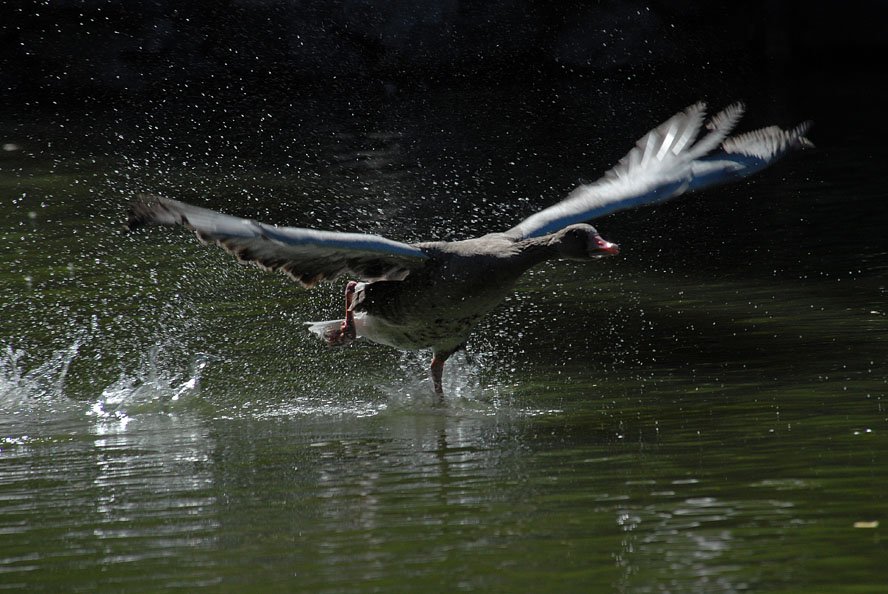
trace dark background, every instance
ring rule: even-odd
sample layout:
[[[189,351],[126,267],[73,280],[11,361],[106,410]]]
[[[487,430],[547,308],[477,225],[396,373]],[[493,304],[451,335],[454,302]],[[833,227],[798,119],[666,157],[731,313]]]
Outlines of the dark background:
[[[691,103],[705,98],[713,110],[740,99],[749,106],[740,130],[814,120],[810,137],[818,148],[755,177],[756,191],[733,185],[719,202],[692,199],[682,207],[625,212],[606,223],[609,240],[634,246],[648,263],[679,235],[711,248],[680,252],[689,268],[760,258],[752,232],[765,232],[783,248],[815,255],[826,233],[830,233],[830,255],[838,262],[883,244],[886,80],[888,33],[882,2],[553,2],[537,0],[344,0],[329,2],[265,0],[123,2],[60,0],[0,3],[0,142],[58,162],[89,160],[103,175],[88,182],[99,190],[83,208],[103,208],[115,222],[134,192],[150,190],[247,216],[292,225],[379,233],[403,240],[458,239],[508,227],[606,170],[648,129]],[[764,191],[788,179],[809,194],[796,200],[781,195],[777,211]],[[849,198],[818,205],[825,194]],[[799,220],[811,231],[798,239]]]
[[[684,209],[624,213],[607,225],[614,241],[632,243],[654,255],[675,234],[693,234],[702,244],[737,237],[724,252],[744,261],[747,231],[737,226],[737,217],[760,218],[757,225],[796,227],[800,216],[818,229],[835,228],[836,244],[881,240],[882,197],[873,194],[883,170],[888,32],[882,2],[553,2],[537,0],[296,1],[272,0],[119,2],[62,0],[0,3],[0,100],[0,141],[52,158],[110,159],[101,194],[114,218],[132,193],[147,189],[210,205],[237,214],[290,224],[393,235],[402,240],[462,238],[509,226],[606,170],[647,130],[688,104],[705,98],[714,110],[739,99],[749,106],[741,129],[814,120],[810,137],[818,147],[790,166],[775,167],[753,180],[767,187],[793,175],[796,184],[870,197],[835,218],[842,206],[809,208],[810,198],[781,218],[773,213],[749,213],[702,201]],[[251,181],[237,172],[269,172],[274,181]],[[345,203],[363,217],[357,222],[341,216]],[[697,265],[706,266],[710,255],[699,253]]]
[[[0,85],[8,114],[37,109],[56,111],[199,98],[206,101],[235,96],[261,101],[299,93],[392,97],[406,88],[433,89],[455,85],[541,87],[554,80],[591,78],[602,95],[635,91],[665,100],[680,87],[710,97],[746,84],[749,96],[794,87],[794,94],[818,95],[820,86],[848,84],[841,79],[862,74],[871,76],[870,88],[884,86],[888,34],[881,2],[615,2],[517,0],[313,1],[284,0],[144,1],[61,0],[50,2],[7,2],[0,4]],[[792,85],[795,80],[815,84],[811,89]],[[847,100],[868,91],[855,86]]]

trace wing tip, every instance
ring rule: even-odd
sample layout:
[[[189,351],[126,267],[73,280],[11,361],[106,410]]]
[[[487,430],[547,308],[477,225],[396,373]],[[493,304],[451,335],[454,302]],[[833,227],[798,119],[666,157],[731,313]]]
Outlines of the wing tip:
[[[706,124],[706,128],[711,131],[718,130],[726,134],[730,132],[736,124],[743,116],[746,110],[746,105],[741,99],[730,104],[711,117]]]
[[[773,160],[794,149],[803,149],[814,148],[814,143],[809,140],[806,135],[813,125],[813,121],[807,120],[789,129],[784,129],[777,126],[769,126],[727,138],[722,143],[722,148],[726,153],[739,154],[769,160]]]
[[[135,231],[150,224],[154,219],[152,212],[159,206],[159,202],[156,196],[145,193],[138,193],[132,201],[128,204],[127,211],[127,217],[125,222],[125,226],[128,231]]]
[[[811,120],[805,120],[792,129],[790,133],[793,137],[797,147],[801,149],[806,149],[816,148],[815,144],[809,139],[806,136],[815,123]]]
[[[175,202],[167,198],[149,193],[137,193],[127,208],[127,218],[124,225],[128,231],[134,231],[150,225],[169,225],[180,224],[188,227],[188,221],[184,214],[175,209]]]
[[[700,100],[685,108],[683,111],[675,115],[681,115],[682,113],[689,116],[693,116],[699,114],[703,114],[707,111],[708,107],[706,100]]]

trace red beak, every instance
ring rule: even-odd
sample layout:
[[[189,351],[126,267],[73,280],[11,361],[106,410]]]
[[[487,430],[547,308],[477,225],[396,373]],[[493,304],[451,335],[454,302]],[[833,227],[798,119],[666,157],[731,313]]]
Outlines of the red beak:
[[[598,250],[605,252],[612,255],[616,255],[619,254],[619,245],[609,242],[598,236],[595,237]]]

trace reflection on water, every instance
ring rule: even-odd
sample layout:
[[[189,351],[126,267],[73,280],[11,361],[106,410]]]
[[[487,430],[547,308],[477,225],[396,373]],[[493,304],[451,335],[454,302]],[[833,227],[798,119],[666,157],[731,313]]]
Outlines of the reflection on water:
[[[753,583],[767,582],[766,576],[738,554],[738,549],[745,548],[740,541],[747,533],[736,525],[750,520],[759,526],[759,538],[776,531],[773,527],[785,527],[793,521],[793,503],[776,500],[743,501],[721,500],[714,497],[693,497],[673,502],[674,490],[657,493],[662,503],[640,510],[622,510],[617,521],[627,533],[621,544],[624,553],[617,562],[626,568],[625,577],[620,581],[621,590],[629,592],[680,591],[708,591],[731,592],[745,590]],[[643,523],[647,529],[638,532]],[[657,580],[650,580],[651,574],[656,575]]]
[[[75,401],[37,389],[53,380],[15,367],[16,354],[4,366],[17,389],[6,392],[0,424],[0,533],[4,584],[12,588],[156,589],[218,585],[237,575],[273,589],[288,589],[294,578],[306,590],[351,589],[358,580],[369,590],[396,584],[535,589],[597,583],[619,592],[736,591],[807,582],[822,559],[840,540],[872,562],[867,571],[879,576],[873,549],[852,523],[883,518],[885,468],[878,461],[885,439],[870,426],[885,422],[879,399],[843,398],[841,418],[799,412],[830,391],[815,392],[776,411],[761,391],[726,402],[721,391],[686,395],[670,390],[644,395],[609,384],[581,386],[580,401],[566,391],[561,410],[540,410],[480,401],[439,408],[428,402],[370,398],[354,401],[296,399],[276,406],[247,398],[233,408],[213,406],[198,380],[214,366],[198,359],[193,376],[160,378],[156,353],[149,353],[139,381],[121,381],[96,391],[96,401]],[[255,577],[255,567],[267,568],[261,579]]]
[[[99,584],[136,584],[145,579],[135,567],[177,557],[183,551],[217,547],[216,521],[211,513],[216,501],[208,462],[215,446],[205,427],[185,414],[103,412],[104,399],[91,407],[83,403],[64,402],[61,395],[52,399],[37,397],[11,407],[9,400],[3,400],[0,430],[6,439],[0,444],[0,500],[3,588],[12,589],[94,588]],[[109,582],[99,577],[96,568],[120,568]],[[199,583],[199,571],[180,578],[182,584]]]
[[[428,98],[353,125],[334,117],[305,128],[270,130],[271,140],[245,130],[212,130],[196,111],[170,127],[164,113],[150,112],[136,126],[118,119],[83,136],[56,129],[9,139],[20,148],[0,156],[0,401],[0,589],[111,591],[225,589],[275,591],[612,590],[625,592],[873,589],[888,581],[881,532],[886,524],[886,393],[888,366],[883,190],[859,167],[883,160],[868,147],[831,146],[786,162],[751,184],[601,221],[601,233],[625,247],[620,259],[589,266],[546,264],[528,274],[505,305],[482,322],[463,355],[447,362],[448,406],[437,406],[427,378],[427,356],[366,345],[328,350],[303,331],[303,321],[337,316],[342,287],[303,291],[272,275],[245,268],[177,233],[118,234],[122,204],[133,191],[150,188],[253,217],[346,230],[362,229],[404,239],[460,237],[508,227],[529,211],[556,198],[589,170],[588,130],[576,122],[560,122],[565,139],[554,141],[551,127],[568,109],[529,118],[551,102],[549,95],[512,113],[501,100],[473,107],[460,128],[441,133],[453,112],[452,97]]]

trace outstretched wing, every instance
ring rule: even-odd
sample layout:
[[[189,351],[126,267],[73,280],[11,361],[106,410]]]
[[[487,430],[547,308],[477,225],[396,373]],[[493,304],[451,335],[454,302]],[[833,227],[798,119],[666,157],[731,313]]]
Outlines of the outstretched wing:
[[[182,225],[195,231],[198,237],[205,243],[216,243],[241,261],[255,264],[266,270],[283,272],[308,288],[321,280],[332,280],[346,274],[363,281],[386,280],[402,280],[413,270],[422,267],[428,256],[417,247],[373,235],[332,232],[290,227],[278,227],[227,215],[155,195],[141,194],[129,205],[127,225],[131,230],[147,225]]]
[[[749,175],[773,163],[789,150],[811,144],[804,136],[810,125],[806,122],[789,131],[773,126],[729,138],[729,134],[743,113],[743,105],[739,103],[730,106],[710,119],[706,126],[709,132],[700,139],[696,140],[705,117],[705,104],[698,103],[677,114],[641,138],[633,149],[612,169],[596,182],[578,187],[560,202],[529,217],[506,233],[517,238],[529,238],[551,233],[571,224],[587,221],[618,210],[664,201],[684,193]]]

